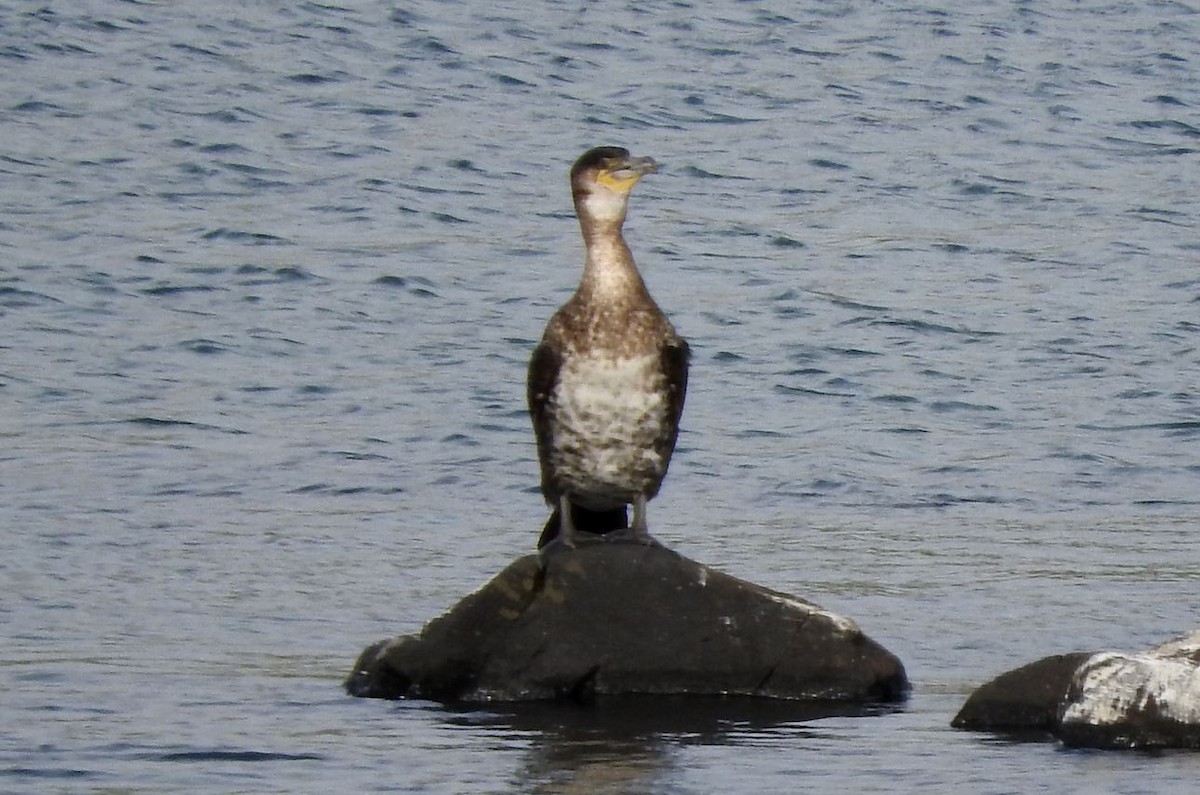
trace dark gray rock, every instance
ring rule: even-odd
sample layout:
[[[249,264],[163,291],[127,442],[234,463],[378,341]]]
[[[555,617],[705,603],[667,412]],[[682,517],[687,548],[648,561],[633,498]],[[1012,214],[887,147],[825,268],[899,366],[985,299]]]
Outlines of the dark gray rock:
[[[980,687],[972,693],[952,722],[952,727],[972,730],[1019,733],[1024,732],[1052,732],[1057,727],[1063,698],[1078,667],[1091,656],[1090,651],[1070,654],[1050,656],[1003,674]]]
[[[1137,654],[1113,652],[1081,653],[1049,657],[1007,673],[982,686],[972,694],[951,724],[958,728],[1016,733],[1045,730],[1068,746],[1112,749],[1145,748],[1200,748],[1200,631]]]
[[[572,550],[549,547],[546,555],[521,557],[482,588],[427,625],[420,634],[373,644],[363,652],[345,686],[352,695],[382,698],[422,697],[441,701],[514,701],[562,698],[587,701],[595,695],[644,694],[738,695],[793,699],[890,702],[904,699],[909,687],[901,661],[863,634],[855,623],[802,600],[731,577],[660,547],[612,541],[588,543]]]

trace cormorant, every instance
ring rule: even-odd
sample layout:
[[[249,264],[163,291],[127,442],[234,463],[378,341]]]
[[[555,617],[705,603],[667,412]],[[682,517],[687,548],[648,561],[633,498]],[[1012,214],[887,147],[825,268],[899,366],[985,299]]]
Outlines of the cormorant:
[[[554,511],[540,539],[539,549],[558,536],[565,546],[574,546],[581,532],[604,533],[626,529],[626,505],[633,505],[632,535],[639,543],[654,543],[647,530],[646,503],[657,494],[674,450],[686,392],[689,348],[649,294],[621,232],[630,191],[642,176],[658,170],[653,158],[632,156],[626,149],[608,146],[590,149],[577,160],[570,171],[573,199],[587,252],[582,277],[576,292],[552,317],[532,357],[528,373],[527,398],[537,440],[543,495]]]

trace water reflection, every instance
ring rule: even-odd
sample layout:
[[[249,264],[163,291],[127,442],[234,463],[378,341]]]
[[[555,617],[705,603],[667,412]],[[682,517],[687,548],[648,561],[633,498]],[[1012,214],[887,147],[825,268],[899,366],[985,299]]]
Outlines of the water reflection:
[[[528,745],[516,784],[524,792],[547,793],[643,792],[662,782],[678,765],[676,755],[685,746],[780,744],[787,741],[822,738],[828,734],[811,723],[825,718],[874,716],[899,711],[897,705],[869,705],[828,702],[779,701],[744,698],[703,698],[672,696],[627,696],[603,698],[591,705],[549,703],[509,704],[458,714],[452,721],[477,729],[486,727],[500,732],[509,738],[519,737]]]

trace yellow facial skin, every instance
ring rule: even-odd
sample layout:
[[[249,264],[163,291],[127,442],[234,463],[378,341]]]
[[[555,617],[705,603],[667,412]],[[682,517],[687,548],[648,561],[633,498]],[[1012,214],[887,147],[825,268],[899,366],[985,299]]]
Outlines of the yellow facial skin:
[[[628,193],[644,174],[657,172],[658,164],[653,158],[645,157],[631,157],[627,160],[623,159],[607,161],[595,178],[598,183],[618,193]]]
[[[610,189],[620,193],[624,193],[629,192],[640,179],[641,174],[637,172],[623,169],[615,172],[609,171],[604,171],[598,174],[597,179],[598,183]]]

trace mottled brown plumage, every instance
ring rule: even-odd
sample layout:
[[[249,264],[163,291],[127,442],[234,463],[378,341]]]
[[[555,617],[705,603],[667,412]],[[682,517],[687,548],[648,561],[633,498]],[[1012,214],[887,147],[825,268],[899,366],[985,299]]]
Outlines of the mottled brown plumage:
[[[641,176],[658,168],[651,158],[634,158],[624,148],[600,147],[583,154],[570,171],[573,196],[587,252],[583,275],[577,290],[551,319],[529,365],[528,400],[538,445],[542,493],[555,510],[538,546],[542,546],[560,532],[563,544],[574,545],[577,529],[605,532],[624,526],[625,505],[634,505],[632,533],[639,541],[651,542],[645,519],[645,503],[657,494],[674,449],[687,386],[688,347],[650,296],[621,233],[630,190]]]

